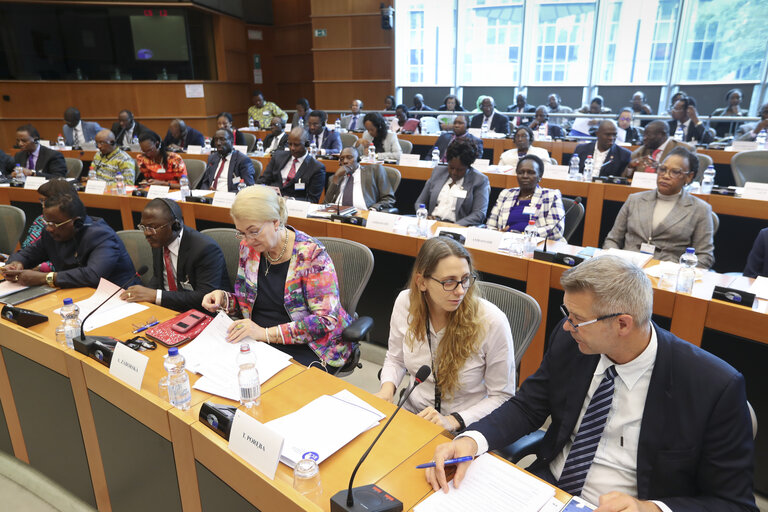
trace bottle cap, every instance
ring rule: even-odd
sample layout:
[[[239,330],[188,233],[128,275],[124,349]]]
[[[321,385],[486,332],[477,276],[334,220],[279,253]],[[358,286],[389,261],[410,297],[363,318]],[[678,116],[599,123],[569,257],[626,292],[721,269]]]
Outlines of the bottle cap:
[[[250,353],[250,347],[249,343],[245,342],[240,344],[240,352],[241,354],[246,353]]]
[[[423,203],[422,202],[419,206],[419,208],[425,208],[425,204]]]
[[[529,225],[535,225],[535,221],[532,219],[529,220]]]
[[[170,347],[168,350],[168,356],[174,356],[178,355],[178,348],[176,347]]]
[[[695,248],[691,247],[690,247],[686,249],[686,253],[689,254],[695,254]]]
[[[63,304],[65,305],[69,305],[73,304],[73,300],[70,298],[66,298],[63,300]]]

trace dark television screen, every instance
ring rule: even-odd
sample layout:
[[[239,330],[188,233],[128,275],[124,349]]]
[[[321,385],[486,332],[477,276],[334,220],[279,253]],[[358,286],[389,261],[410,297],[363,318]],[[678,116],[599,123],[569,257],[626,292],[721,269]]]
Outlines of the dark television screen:
[[[184,16],[178,15],[155,16],[139,15],[133,15],[129,17],[133,42],[134,58],[138,60],[165,61],[189,61],[189,51],[187,40],[186,22]]]

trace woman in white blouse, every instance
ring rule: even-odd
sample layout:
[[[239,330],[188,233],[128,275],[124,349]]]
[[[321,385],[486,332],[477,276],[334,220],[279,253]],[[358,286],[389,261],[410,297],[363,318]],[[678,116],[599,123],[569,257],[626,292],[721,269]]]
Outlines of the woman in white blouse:
[[[508,321],[503,312],[482,297],[474,284],[476,278],[471,257],[462,245],[447,237],[435,237],[424,243],[416,259],[409,287],[398,295],[391,318],[389,344],[381,375],[380,399],[392,400],[396,390],[406,373],[413,377],[422,365],[428,365],[433,369],[428,379],[414,390],[404,405],[406,409],[450,431],[459,431],[490,413],[515,393],[515,367],[513,341]]]
[[[550,163],[550,157],[548,151],[544,148],[532,145],[534,138],[533,131],[527,126],[520,126],[515,129],[514,136],[515,148],[505,151],[500,157],[499,165],[516,167],[518,160],[524,156],[529,154],[537,156],[545,162]]]
[[[360,151],[363,156],[368,156],[368,147],[372,142],[374,145],[377,159],[382,160],[399,160],[402,150],[398,141],[396,134],[389,130],[388,124],[380,114],[376,112],[365,114],[364,120],[364,124],[366,131],[362,136],[363,143]]]

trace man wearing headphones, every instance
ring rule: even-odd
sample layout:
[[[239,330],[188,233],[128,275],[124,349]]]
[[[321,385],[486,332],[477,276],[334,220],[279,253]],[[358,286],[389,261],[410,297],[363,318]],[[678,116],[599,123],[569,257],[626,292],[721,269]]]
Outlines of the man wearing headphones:
[[[115,136],[116,143],[118,147],[126,147],[131,145],[134,137],[138,138],[144,131],[149,129],[137,121],[135,121],[133,113],[128,110],[121,110],[118,116],[118,121],[112,124],[111,130]]]
[[[394,207],[395,203],[394,191],[383,166],[379,164],[368,165],[362,168],[359,164],[360,158],[357,151],[353,146],[342,149],[339,160],[339,170],[333,175],[326,193],[326,203],[337,203],[343,206],[353,206],[358,209],[384,210]]]
[[[97,288],[101,277],[121,286],[134,276],[134,282],[138,282],[133,263],[122,242],[113,229],[102,219],[89,217],[84,206],[76,194],[60,194],[47,197],[43,206],[43,216],[46,226],[39,240],[10,256],[6,265],[2,270],[6,279],[25,286],[46,285],[59,288],[88,287]],[[48,273],[30,270],[49,260],[57,271]]]
[[[208,159],[206,168],[199,186],[203,190],[237,192],[237,187],[242,179],[247,186],[254,185],[255,170],[251,159],[239,151],[233,149],[234,139],[233,132],[228,129],[218,129],[215,133],[212,143],[216,151],[211,153]]]
[[[143,231],[153,253],[153,275],[148,287],[137,285],[129,287],[121,295],[121,299],[131,302],[148,302],[179,311],[184,311],[195,308],[200,309],[203,296],[210,291],[221,289],[231,291],[231,287],[222,250],[213,239],[183,224],[182,212],[177,203],[168,199],[154,199],[147,204],[142,213],[139,229]]]
[[[326,127],[327,117],[327,113],[322,110],[314,110],[309,114],[307,126],[311,142],[315,142],[319,155],[334,155],[339,154],[342,148],[342,143],[339,134],[334,130],[330,130]]]
[[[683,126],[684,136],[683,142],[689,142],[694,140],[701,144],[707,144],[713,141],[713,136],[701,120],[699,120],[696,108],[696,102],[694,98],[687,96],[681,96],[673,105],[671,112],[672,119],[668,121],[670,134],[675,134],[679,122]]]
[[[44,147],[39,144],[39,134],[35,127],[30,124],[26,124],[17,128],[16,135],[16,146],[21,150],[14,155],[14,162],[20,165],[25,175],[30,176],[43,176],[49,179],[57,177],[64,177],[67,172],[66,161],[60,152]]]

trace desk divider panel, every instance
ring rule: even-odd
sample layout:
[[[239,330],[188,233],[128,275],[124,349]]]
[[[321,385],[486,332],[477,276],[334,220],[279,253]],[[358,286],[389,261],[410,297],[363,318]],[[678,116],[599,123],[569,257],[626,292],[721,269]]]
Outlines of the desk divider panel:
[[[203,512],[217,512],[221,511],[234,512],[259,512],[259,509],[252,505],[238,493],[202,464],[195,460],[198,479],[198,483]]]
[[[11,441],[7,423],[6,422],[3,408],[1,403],[0,405],[0,450],[8,454],[13,456],[14,452]]]

